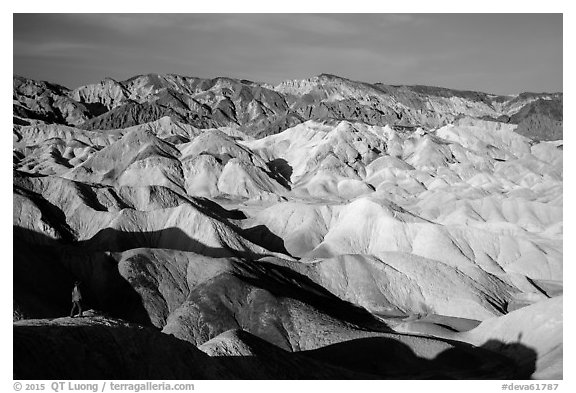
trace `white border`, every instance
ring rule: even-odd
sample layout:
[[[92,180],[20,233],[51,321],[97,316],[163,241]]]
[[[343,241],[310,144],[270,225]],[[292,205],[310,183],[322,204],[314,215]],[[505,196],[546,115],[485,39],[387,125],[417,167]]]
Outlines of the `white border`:
[[[12,13],[36,13],[73,12],[77,13],[108,12],[187,12],[195,13],[210,12],[242,13],[251,12],[299,12],[303,13],[320,12],[328,13],[387,12],[409,13],[474,12],[514,13],[518,12],[541,13],[564,13],[564,84],[565,114],[564,123],[566,172],[564,196],[567,202],[564,207],[565,236],[564,263],[565,297],[569,310],[573,300],[572,282],[574,278],[574,249],[571,242],[576,238],[574,227],[574,206],[571,202],[576,200],[572,168],[576,168],[573,130],[575,125],[573,113],[574,103],[574,55],[575,21],[573,5],[566,1],[548,1],[532,4],[522,1],[485,0],[476,2],[450,1],[429,1],[417,0],[398,2],[354,1],[343,4],[332,1],[291,0],[286,2],[221,0],[217,2],[169,2],[117,1],[105,0],[88,3],[68,0],[53,2],[28,0],[2,5],[1,23],[3,48],[6,52],[12,49]],[[12,329],[9,322],[12,314],[12,230],[9,226],[12,201],[9,185],[13,181],[10,167],[11,155],[8,149],[11,144],[12,112],[8,100],[9,83],[12,79],[12,65],[5,60],[2,64],[2,96],[2,133],[0,173],[3,186],[1,196],[2,216],[1,237],[3,246],[10,251],[4,261],[1,309],[2,322],[1,326],[3,350],[0,358],[2,363],[2,385],[5,391],[13,391],[12,370]],[[234,391],[291,391],[295,389],[327,389],[331,391],[346,391],[362,389],[377,391],[388,389],[428,391],[458,392],[467,391],[488,392],[501,391],[502,381],[355,381],[351,382],[331,381],[312,382],[308,381],[257,382],[243,381],[195,381],[197,391],[219,390]],[[561,391],[574,391],[574,363],[573,358],[574,340],[570,333],[574,327],[572,314],[568,312],[565,317],[566,331],[564,338],[565,356],[564,381],[559,381]]]

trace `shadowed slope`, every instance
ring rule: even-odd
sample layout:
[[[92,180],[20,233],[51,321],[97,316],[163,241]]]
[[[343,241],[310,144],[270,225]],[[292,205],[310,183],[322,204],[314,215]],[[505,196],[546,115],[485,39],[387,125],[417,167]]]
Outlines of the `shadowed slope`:
[[[233,371],[224,369],[215,361],[192,345],[181,341],[150,328],[146,328],[103,317],[63,318],[53,320],[28,320],[14,323],[14,379],[126,379],[131,380],[148,379],[220,379],[237,378]]]
[[[14,297],[15,319],[28,318],[54,318],[69,314],[71,303],[71,293],[74,281],[80,280],[84,307],[101,310],[113,316],[144,325],[152,325],[140,296],[120,273],[117,262],[107,253],[89,253],[84,250],[76,249],[65,242],[23,228],[13,227],[14,243]]]
[[[241,330],[227,331],[197,348],[190,344],[152,329],[89,313],[88,317],[21,321],[14,323],[14,379],[278,379],[413,379],[484,378],[515,379],[524,378],[529,375],[518,373],[514,365],[507,364],[507,358],[483,349],[462,345],[433,345],[433,349],[424,355],[416,353],[405,344],[392,338],[373,337],[342,342],[312,351],[293,353],[287,352],[261,339]],[[518,353],[522,350],[525,355],[531,353],[528,347],[517,345]]]
[[[563,351],[563,295],[551,299],[547,299],[515,311],[504,316],[483,321],[478,327],[467,332],[458,334],[456,338],[467,341],[475,345],[492,340],[489,349],[499,352],[514,359],[528,372],[534,373],[534,378],[541,379],[562,379]],[[536,355],[533,360],[517,350],[517,345],[528,345],[536,351]]]
[[[240,328],[267,340],[284,349],[293,350],[318,347],[327,343],[338,341],[347,336],[363,336],[368,330],[381,331],[390,331],[386,325],[361,308],[341,300],[304,276],[284,267],[257,261],[245,262],[236,260],[231,266],[191,289],[189,295],[179,308],[170,314],[163,331],[198,345],[227,330]]]
[[[399,340],[386,337],[371,337],[337,343],[311,351],[301,353],[313,359],[351,370],[364,372],[389,379],[520,379],[529,378],[531,374],[524,373],[506,357],[494,353],[486,349],[469,346],[454,342],[450,344],[432,341],[433,345],[421,343],[412,348]],[[524,355],[536,353],[528,347],[522,347]],[[527,363],[535,361],[535,355],[526,358]]]
[[[320,362],[305,356],[303,352],[290,353],[260,338],[242,330],[229,330],[201,345],[199,349],[211,356],[214,360],[228,369],[234,370],[243,379],[373,379],[378,377],[361,371],[359,372],[333,366],[324,362]]]

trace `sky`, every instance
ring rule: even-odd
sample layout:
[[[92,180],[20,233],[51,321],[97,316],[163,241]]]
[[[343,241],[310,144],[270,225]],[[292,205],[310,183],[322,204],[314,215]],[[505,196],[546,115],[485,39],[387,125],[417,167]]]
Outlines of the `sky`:
[[[168,73],[207,78],[225,76],[275,84],[287,79],[302,79],[325,73],[333,74],[355,80],[393,84],[419,84],[480,91],[497,94],[512,94],[526,91],[539,92],[563,91],[562,66],[562,14],[371,14],[13,14],[13,70],[14,74],[61,84],[70,88],[97,82],[106,77],[123,80],[135,75],[151,73]]]

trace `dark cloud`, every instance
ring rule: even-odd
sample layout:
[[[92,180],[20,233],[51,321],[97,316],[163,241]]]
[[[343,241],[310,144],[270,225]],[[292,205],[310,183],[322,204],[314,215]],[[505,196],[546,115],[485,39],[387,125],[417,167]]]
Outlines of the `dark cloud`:
[[[562,14],[171,14],[14,14],[14,72],[26,76],[53,81],[72,87],[99,80],[108,75],[121,80],[142,72],[174,73],[203,77],[228,76],[275,83],[284,79],[303,78],[326,72],[370,82],[425,84],[502,93],[526,91],[562,91]]]

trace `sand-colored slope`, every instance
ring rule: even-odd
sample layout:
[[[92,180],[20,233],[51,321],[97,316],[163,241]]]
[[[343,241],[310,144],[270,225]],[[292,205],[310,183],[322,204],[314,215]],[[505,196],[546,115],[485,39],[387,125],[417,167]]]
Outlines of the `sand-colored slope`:
[[[301,271],[324,287],[341,298],[364,307],[374,313],[386,315],[435,313],[464,318],[483,319],[504,313],[508,303],[519,290],[512,286],[478,268],[464,272],[434,260],[419,257],[406,253],[391,252],[382,254],[379,258],[365,255],[345,255],[305,264]]]
[[[244,198],[273,199],[286,193],[286,189],[273,178],[266,163],[261,157],[239,144],[229,136],[218,130],[209,130],[198,136],[189,143],[179,146],[181,151],[186,192],[191,195],[198,195],[214,197],[223,196],[228,196]]]
[[[376,135],[377,132],[387,132],[380,127],[376,130],[357,124],[353,125],[347,121],[324,124],[313,121],[309,121],[281,133],[258,140],[243,143],[247,146],[262,155],[267,160],[284,159],[291,168],[290,179],[297,189],[306,194],[325,196],[342,194],[346,197],[354,195],[344,191],[351,186],[344,184],[352,180],[361,180],[364,165],[376,158],[379,153],[384,150],[385,141]],[[372,190],[360,181],[356,187],[364,188],[364,193]]]
[[[206,255],[223,256],[238,254],[243,255],[277,255],[244,237],[243,230],[198,200],[188,199],[164,187],[92,187],[85,184],[57,178],[30,178],[22,177],[15,185],[15,199],[13,219],[13,226],[25,230],[29,241],[35,242],[36,233],[46,238],[63,239],[68,242],[77,242],[88,249],[118,251],[141,247],[163,248],[198,252]]]
[[[178,160],[179,151],[170,145],[156,137],[151,131],[138,129],[128,133],[115,143],[95,153],[88,159],[62,176],[70,179],[90,183],[116,185],[161,185],[181,189],[183,184],[181,166]]]

